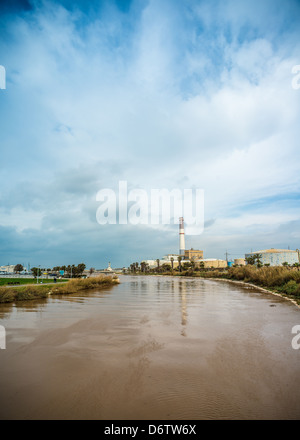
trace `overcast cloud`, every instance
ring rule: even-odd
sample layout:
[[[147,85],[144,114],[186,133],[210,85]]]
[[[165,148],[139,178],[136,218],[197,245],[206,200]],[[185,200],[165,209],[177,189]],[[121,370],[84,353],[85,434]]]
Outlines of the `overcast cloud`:
[[[6,68],[6,90],[0,90],[1,193],[0,198],[0,264],[15,263],[48,266],[84,263],[89,267],[105,268],[110,260],[113,267],[127,266],[132,262],[178,252],[178,225],[99,225],[96,219],[98,191],[104,188],[118,189],[119,180],[128,181],[128,189],[140,188],[150,192],[152,188],[202,188],[205,195],[205,228],[201,235],[186,236],[186,246],[204,250],[204,257],[223,258],[226,251],[234,258],[244,256],[245,252],[272,247],[296,249],[300,247],[299,160],[300,118],[300,89],[292,87],[292,68],[300,63],[300,3],[295,0],[225,1],[178,0],[53,1],[26,0],[3,3],[0,9],[0,64]]]

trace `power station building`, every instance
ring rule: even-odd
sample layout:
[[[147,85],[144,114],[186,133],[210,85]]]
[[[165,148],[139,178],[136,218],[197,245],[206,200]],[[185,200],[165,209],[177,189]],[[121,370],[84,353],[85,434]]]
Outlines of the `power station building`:
[[[208,258],[204,259],[203,254],[203,250],[185,249],[185,240],[184,221],[183,217],[179,217],[179,254],[168,254],[161,259],[151,260],[144,260],[150,268],[154,268],[166,264],[170,265],[174,268],[178,267],[181,264],[192,262],[194,267],[211,268],[225,268],[232,265],[232,263],[225,260],[217,259],[213,258],[209,259]],[[238,266],[242,266],[246,264],[247,258],[256,255],[260,255],[260,262],[264,265],[266,264],[272,266],[282,266],[284,262],[291,266],[296,263],[300,263],[300,250],[278,249],[271,248],[269,249],[252,252],[245,254],[245,258],[238,258],[234,259],[234,264]]]
[[[184,226],[184,222],[183,217],[180,217],[179,220],[179,254],[180,256],[184,256],[185,252],[185,241]]]
[[[234,259],[234,264],[238,266],[242,266],[246,265],[246,262],[244,258],[236,258],[238,259]]]
[[[185,249],[185,240],[184,221],[183,217],[179,217],[179,254],[168,254],[161,259],[145,260],[142,261],[148,265],[150,269],[167,264],[176,269],[179,265],[179,260],[181,260],[181,264],[192,262],[195,267],[212,268],[225,268],[228,266],[228,262],[224,260],[212,258],[203,259],[203,250]]]
[[[189,251],[185,249],[185,240],[184,221],[183,217],[179,217],[179,254],[169,254],[158,260],[143,260],[144,263],[148,264],[149,268],[155,268],[159,265],[167,264],[175,268],[179,266],[179,257],[181,260],[181,264],[192,261],[196,263],[196,266],[199,266],[199,262],[203,259],[203,250],[194,250],[192,247]]]
[[[203,259],[199,262],[198,262],[197,266],[200,267],[202,266],[204,268],[225,268],[228,266],[228,262],[225,260],[210,258],[212,259]]]
[[[192,261],[195,260],[203,259],[203,250],[195,250],[192,248],[189,250],[185,250],[184,255],[184,259]]]
[[[262,264],[268,264],[271,266],[282,266],[283,263],[287,263],[290,265],[292,265],[299,262],[299,250],[292,250],[278,249],[270,248],[272,249],[262,250],[245,254],[245,259],[252,257],[257,254],[261,255],[260,260]]]

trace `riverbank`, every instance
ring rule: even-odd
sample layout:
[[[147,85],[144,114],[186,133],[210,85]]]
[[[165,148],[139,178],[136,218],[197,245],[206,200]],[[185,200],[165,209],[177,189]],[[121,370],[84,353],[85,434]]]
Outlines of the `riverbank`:
[[[216,279],[224,281],[231,281],[235,283],[241,283],[252,288],[256,288],[263,292],[270,293],[282,297],[291,301],[299,307],[300,305],[300,273],[297,268],[277,267],[264,267],[258,268],[255,266],[245,266],[243,267],[237,267],[229,268],[226,273],[214,271],[213,276],[205,276],[205,278]]]
[[[254,288],[264,293],[266,293],[274,295],[285,299],[291,302],[299,308],[300,308],[300,300],[296,301],[293,297],[286,294],[280,293],[276,291],[264,288],[255,284],[250,283],[242,281],[232,280],[234,279],[218,278],[215,277],[211,278],[204,278],[213,281],[221,281],[234,284],[243,286],[244,287],[253,289]]]
[[[42,284],[35,285],[11,286],[0,287],[0,303],[7,303],[12,302],[46,298],[52,294],[63,295],[76,293],[85,290],[89,290],[99,288],[103,288],[117,284],[120,282],[119,278],[115,276],[111,276],[103,275],[104,276],[93,277],[85,279],[73,279],[64,283]]]
[[[300,272],[298,268],[286,267],[259,267],[248,265],[247,266],[235,267],[224,269],[194,270],[189,269],[181,272],[176,271],[172,271],[151,273],[151,275],[161,276],[192,277],[214,280],[229,281],[242,284],[249,287],[258,289],[263,292],[267,292],[288,299],[299,307],[300,305]],[[143,272],[139,274],[145,275]]]

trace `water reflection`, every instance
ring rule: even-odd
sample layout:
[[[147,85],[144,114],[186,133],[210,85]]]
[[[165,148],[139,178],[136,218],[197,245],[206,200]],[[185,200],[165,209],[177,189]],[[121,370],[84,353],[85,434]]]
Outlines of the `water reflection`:
[[[121,276],[121,284],[109,289],[59,297],[53,297],[33,303],[0,306],[1,323],[8,329],[7,350],[0,350],[0,378],[1,398],[8,403],[0,408],[0,418],[122,419],[179,420],[187,419],[300,418],[300,390],[298,386],[300,351],[291,349],[291,327],[300,321],[300,310],[280,298],[224,283],[186,278]]]
[[[186,332],[187,316],[188,316],[187,309],[186,290],[186,283],[180,281],[179,284],[179,294],[181,306],[181,324],[183,327],[181,331],[181,335],[184,336],[186,336]]]
[[[0,319],[4,319],[4,318],[9,316],[12,311],[13,307],[13,303],[3,303],[1,304],[0,305]]]

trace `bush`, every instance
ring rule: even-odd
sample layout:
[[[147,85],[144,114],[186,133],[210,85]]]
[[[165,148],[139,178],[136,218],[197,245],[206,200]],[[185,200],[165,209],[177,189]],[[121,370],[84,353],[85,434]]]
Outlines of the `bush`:
[[[18,301],[30,300],[33,299],[46,298],[50,289],[50,286],[45,285],[41,286],[27,286],[20,289],[16,289],[15,292],[15,300]]]
[[[88,290],[106,286],[113,285],[119,282],[118,278],[113,276],[109,276],[103,275],[104,276],[92,277],[85,279],[73,279],[63,285],[57,286],[51,290],[56,294],[68,294],[75,293],[82,290]]]
[[[13,302],[15,298],[15,294],[13,290],[11,288],[1,287],[0,290],[0,303]]]
[[[294,295],[298,296],[300,293],[300,285],[294,280],[290,280],[282,286],[277,289],[279,291],[283,293],[285,293],[289,295]]]
[[[239,280],[256,284],[265,287],[277,290],[288,295],[300,295],[300,272],[286,267],[264,267],[258,268],[250,265],[242,267],[231,268],[227,271],[231,279]]]

